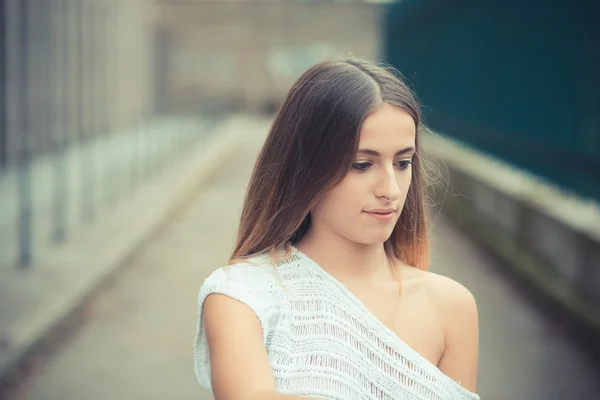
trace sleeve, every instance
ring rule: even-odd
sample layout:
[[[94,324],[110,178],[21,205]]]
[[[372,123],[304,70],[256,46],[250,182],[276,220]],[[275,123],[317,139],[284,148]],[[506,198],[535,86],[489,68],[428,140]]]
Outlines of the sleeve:
[[[239,301],[251,308],[258,317],[263,329],[263,338],[266,337],[267,322],[265,318],[263,301],[261,301],[258,290],[252,290],[252,286],[247,283],[245,279],[232,273],[234,271],[221,268],[212,273],[204,282],[200,289],[198,300],[197,327],[194,345],[194,370],[199,383],[208,390],[212,390],[211,384],[210,355],[206,335],[203,324],[202,313],[204,302],[208,295],[215,293],[226,295]]]

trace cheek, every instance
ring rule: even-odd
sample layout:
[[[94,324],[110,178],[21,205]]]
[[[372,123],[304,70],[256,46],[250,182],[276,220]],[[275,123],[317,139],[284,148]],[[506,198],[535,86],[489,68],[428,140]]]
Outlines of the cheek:
[[[411,185],[412,179],[412,174],[405,174],[407,175],[401,177],[398,181],[398,185],[400,189],[402,194],[401,196],[405,199],[407,195]]]
[[[346,184],[340,184],[323,196],[323,197],[315,206],[313,210],[314,215],[321,220],[328,222],[337,222],[347,220],[347,218],[360,213],[361,209],[361,205],[360,201],[364,198],[364,194],[359,193],[354,186]]]

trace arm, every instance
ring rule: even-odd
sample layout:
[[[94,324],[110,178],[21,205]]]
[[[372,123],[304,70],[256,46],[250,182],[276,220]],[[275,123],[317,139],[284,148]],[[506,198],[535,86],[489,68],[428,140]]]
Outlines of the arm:
[[[230,297],[219,294],[210,294],[204,302],[202,317],[209,347],[211,370],[211,383],[215,400],[301,400],[301,397],[285,395],[277,393],[275,382],[263,341],[263,334],[259,319],[248,306]]]
[[[444,288],[445,307],[444,311],[445,319],[445,348],[438,366],[440,370],[471,392],[476,392],[476,386],[479,352],[479,337],[477,305],[473,296],[465,287],[451,280],[447,280]]]

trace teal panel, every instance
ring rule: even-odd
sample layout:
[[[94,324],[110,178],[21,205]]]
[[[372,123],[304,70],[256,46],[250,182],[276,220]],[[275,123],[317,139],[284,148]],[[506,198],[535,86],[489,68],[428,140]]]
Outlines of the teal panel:
[[[412,85],[423,102],[426,121],[431,127],[539,175],[571,191],[600,200],[600,23],[600,2],[582,0],[569,2],[550,0],[545,2],[450,0],[406,0],[389,6],[386,13],[383,36],[385,60],[397,68]]]

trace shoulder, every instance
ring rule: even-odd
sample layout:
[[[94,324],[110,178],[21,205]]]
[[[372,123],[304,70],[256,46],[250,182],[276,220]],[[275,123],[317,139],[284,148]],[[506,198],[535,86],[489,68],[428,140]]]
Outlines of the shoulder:
[[[256,358],[259,347],[246,344],[265,342],[275,327],[272,316],[279,312],[280,304],[277,293],[274,267],[267,262],[250,262],[237,263],[217,268],[204,280],[199,292],[196,336],[194,346],[195,373],[200,383],[207,388],[211,388],[211,353],[220,354],[220,358],[233,358],[225,354],[235,354],[238,359],[242,351],[246,354],[252,354],[252,359]]]
[[[229,264],[218,268],[211,273],[204,281],[202,288],[207,289],[212,287],[231,286],[239,286],[251,291],[258,289],[264,289],[264,285],[269,286],[276,280],[276,272],[274,266],[263,259],[264,258],[255,257],[243,262]]]
[[[476,300],[470,290],[460,283],[448,277],[432,273],[426,273],[427,284],[425,285],[438,310],[443,323],[445,343],[443,353],[438,365],[442,372],[467,389],[474,392],[476,387],[476,382],[479,352],[479,326]]]
[[[455,310],[467,312],[472,312],[476,311],[476,301],[470,290],[460,283],[453,279],[445,276],[430,272],[426,272],[425,279],[427,289],[433,298],[437,300],[440,304],[444,304]]]
[[[476,365],[479,337],[479,320],[476,300],[470,290],[455,280],[435,273],[427,272],[424,278],[424,287],[436,309],[443,326],[445,341],[444,358],[452,358],[453,353],[462,354],[465,365]],[[462,382],[468,382],[471,373],[456,378]],[[444,366],[446,369],[448,361],[444,359]],[[468,362],[469,357],[475,361]]]
[[[204,281],[200,289],[198,300],[198,305],[201,309],[207,297],[213,294],[220,294],[236,300],[248,306],[261,317],[267,312],[271,311],[277,304],[278,293],[281,289],[279,284],[275,267],[261,258],[255,257],[247,261],[227,265],[214,270]]]
[[[477,319],[477,305],[476,300],[471,291],[462,284],[451,278],[428,271],[416,270],[412,267],[411,277],[417,281],[419,290],[423,292],[432,302],[445,320],[456,322],[457,318],[466,319]]]

